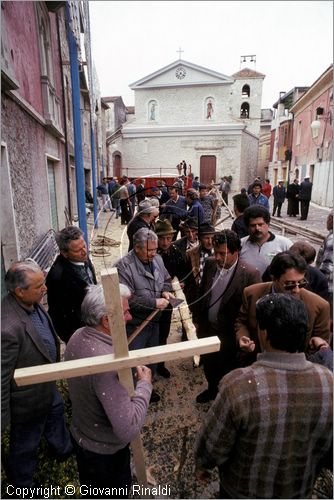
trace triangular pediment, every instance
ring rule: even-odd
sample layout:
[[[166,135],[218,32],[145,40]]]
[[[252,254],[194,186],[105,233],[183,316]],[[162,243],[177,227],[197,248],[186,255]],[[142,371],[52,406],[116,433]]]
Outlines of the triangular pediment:
[[[138,89],[185,86],[206,85],[215,85],[230,84],[234,83],[234,78],[194,64],[184,60],[180,59],[131,84],[130,88],[134,90]]]

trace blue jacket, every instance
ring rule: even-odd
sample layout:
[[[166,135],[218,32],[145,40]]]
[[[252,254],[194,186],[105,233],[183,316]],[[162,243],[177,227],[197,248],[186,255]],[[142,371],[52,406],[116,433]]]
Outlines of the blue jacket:
[[[259,205],[263,206],[268,210],[270,209],[269,205],[269,201],[267,197],[261,193],[256,197],[255,197],[253,193],[247,196],[250,202],[250,206],[255,205]]]

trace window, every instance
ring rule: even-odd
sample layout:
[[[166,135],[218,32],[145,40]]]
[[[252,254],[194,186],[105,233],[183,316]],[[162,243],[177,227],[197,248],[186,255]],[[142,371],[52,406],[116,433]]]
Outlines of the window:
[[[240,117],[243,118],[249,118],[250,114],[250,108],[249,103],[245,102],[243,103],[242,103],[240,111]]]
[[[36,10],[37,19],[39,51],[40,51],[40,61],[41,81],[44,116],[48,127],[58,134],[62,135],[60,109],[60,100],[56,93],[54,85],[51,37],[51,32],[50,28],[49,15],[42,2],[34,2]]]
[[[49,21],[48,13],[44,10],[41,2],[37,2],[36,7],[38,23],[38,31],[40,51],[41,69],[41,75],[48,78],[51,84],[53,80],[52,62],[51,41]]]
[[[55,169],[54,162],[48,159],[47,162],[48,178],[49,198],[50,204],[51,220],[52,228],[57,232],[59,228],[58,225],[57,202],[56,188]]]
[[[300,119],[297,124],[296,142],[296,145],[299,145],[300,144],[301,136],[301,132],[302,122]]]
[[[243,98],[248,97],[250,97],[250,86],[247,84],[245,84],[242,88],[242,96]]]

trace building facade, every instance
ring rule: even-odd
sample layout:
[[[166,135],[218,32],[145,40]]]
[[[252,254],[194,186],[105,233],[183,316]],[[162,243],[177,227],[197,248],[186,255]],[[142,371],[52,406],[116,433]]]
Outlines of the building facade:
[[[131,176],[177,174],[176,166],[183,160],[190,164],[192,173],[199,176],[202,182],[218,181],[223,175],[232,175],[234,190],[246,186],[256,175],[258,152],[258,139],[260,130],[262,86],[264,77],[261,73],[245,68],[231,76],[224,75],[180,59],[130,85],[135,94],[135,118],[123,124],[120,153],[122,158],[122,173]],[[116,143],[120,145],[119,138]]]
[[[310,87],[295,103],[289,110],[294,115],[291,169],[295,176],[301,180],[308,174],[313,182],[312,201],[322,206],[333,207],[333,65],[331,65]]]
[[[277,184],[278,180],[282,180],[288,183],[294,175],[291,169],[292,147],[293,125],[293,115],[289,111],[290,107],[307,91],[308,87],[296,87],[288,92],[280,92],[280,97],[273,106],[274,110],[274,115],[271,124],[270,153],[270,160],[268,166],[268,177],[274,186]]]
[[[1,208],[3,219],[1,242],[1,270],[6,271],[13,261],[28,257],[40,240],[52,230],[57,231],[78,218],[79,200],[83,204],[85,214],[84,197],[85,182],[91,189],[92,183],[91,114],[91,97],[89,81],[90,63],[84,41],[88,29],[85,14],[88,4],[83,2],[2,2],[1,31],[2,60],[1,65],[1,96],[2,118],[1,155]],[[75,98],[72,77],[72,61],[77,69],[78,81],[76,135],[75,130],[74,104]],[[71,54],[69,33],[73,36],[76,55]],[[78,201],[78,176],[79,168],[83,180]],[[82,158],[81,162],[75,155],[79,150]]]

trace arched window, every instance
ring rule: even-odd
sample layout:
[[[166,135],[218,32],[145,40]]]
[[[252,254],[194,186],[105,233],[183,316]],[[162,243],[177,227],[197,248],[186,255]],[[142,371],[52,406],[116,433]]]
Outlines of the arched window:
[[[151,121],[155,121],[157,120],[157,116],[158,106],[157,101],[153,100],[151,100],[148,104],[148,120]]]
[[[245,84],[242,88],[242,97],[250,97],[250,86],[247,84]]]
[[[215,106],[214,98],[210,97],[207,97],[205,101],[205,107],[204,111],[205,115],[205,118],[209,120],[214,118]]]
[[[38,31],[40,51],[41,69],[41,75],[45,77],[49,78],[50,83],[53,83],[53,78],[51,44],[51,38],[49,21],[48,14],[40,4],[41,3],[37,3],[36,8],[38,20]]]
[[[245,102],[243,103],[242,103],[240,111],[240,117],[243,118],[249,118],[250,114],[250,108],[249,103]]]

